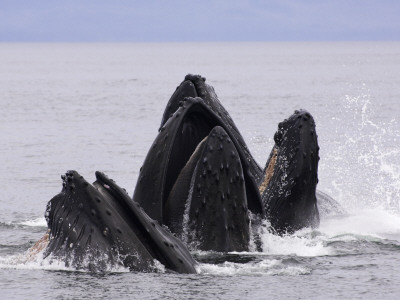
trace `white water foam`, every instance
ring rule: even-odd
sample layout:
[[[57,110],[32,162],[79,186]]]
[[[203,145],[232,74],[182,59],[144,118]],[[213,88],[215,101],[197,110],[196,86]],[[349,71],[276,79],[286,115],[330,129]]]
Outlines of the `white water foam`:
[[[64,262],[54,259],[50,256],[43,258],[43,250],[40,252],[33,255],[30,253],[30,249],[21,254],[6,256],[0,256],[0,269],[9,269],[32,270],[43,270],[66,271],[77,271],[76,269],[66,266]]]
[[[221,276],[248,275],[301,275],[308,274],[312,271],[310,269],[302,265],[285,264],[282,260],[276,259],[265,259],[258,262],[246,263],[246,264],[230,262],[225,262],[221,264],[213,265],[215,264],[200,264],[197,270],[199,274],[209,274]]]
[[[44,217],[40,217],[42,218],[38,218],[30,220],[24,221],[17,224],[20,225],[32,227],[47,227],[47,223]]]
[[[79,269],[66,265],[65,261],[57,258],[50,255],[44,258],[45,246],[41,251],[37,252],[32,248],[22,253],[14,255],[4,256],[0,256],[0,269],[8,269],[31,270],[41,270],[62,271],[90,273],[94,272],[87,269]],[[101,269],[101,273],[123,273],[130,272],[129,268],[124,267],[121,262],[114,264],[106,264],[105,269]],[[161,263],[154,259],[153,271],[159,273],[165,273],[165,268]],[[91,256],[84,258],[82,265],[88,265],[92,262]],[[107,261],[106,253],[102,256],[96,257],[99,263]]]
[[[312,229],[306,228],[291,235],[282,235],[282,236],[273,234],[267,230],[269,225],[267,221],[264,221],[259,233],[262,244],[263,253],[273,255],[291,255],[308,257],[329,255],[333,254],[333,250],[325,245],[324,240],[321,236],[312,234],[315,232]]]
[[[292,255],[308,257],[323,256],[328,255],[332,255],[333,253],[332,249],[324,244],[324,240],[319,237],[313,237],[305,235],[294,235],[280,236],[269,233],[262,235],[263,249],[263,253],[266,253],[274,255]]]
[[[0,256],[0,269],[7,269],[30,270],[39,270],[62,271],[75,272],[90,273],[94,272],[86,269],[78,269],[70,266],[66,266],[65,262],[59,259],[55,258],[50,255],[43,259],[43,252],[39,253],[33,257],[29,255],[28,251],[22,254],[6,256]],[[127,268],[120,264],[107,264],[105,270],[100,271],[103,273],[127,273],[131,271]],[[154,264],[151,270],[156,273],[165,273],[166,269],[164,265],[159,262],[158,260],[154,260]]]

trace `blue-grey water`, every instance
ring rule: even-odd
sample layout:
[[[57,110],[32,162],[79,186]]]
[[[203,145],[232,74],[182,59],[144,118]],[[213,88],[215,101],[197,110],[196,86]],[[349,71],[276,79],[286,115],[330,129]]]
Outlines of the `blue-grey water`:
[[[329,299],[345,298],[399,299],[400,292],[400,43],[370,42],[348,43],[249,43],[193,44],[189,43],[153,44],[0,44],[0,299],[76,299],[81,298],[128,299],[227,299],[306,298]],[[179,275],[167,273],[136,273],[118,269],[102,274],[75,271],[63,265],[38,258],[27,262],[25,253],[46,231],[44,212],[47,201],[61,190],[61,173],[74,168],[90,181],[94,181],[96,169],[103,171],[132,194],[140,167],[156,134],[164,108],[170,96],[187,73],[199,73],[206,77],[233,118],[258,162],[264,165],[273,143],[273,135],[279,122],[299,108],[308,109],[315,118],[320,147],[319,189],[335,198],[346,210],[345,215],[323,214],[318,230],[305,229],[290,236],[280,237],[266,232],[262,237],[264,252],[234,253],[226,255],[215,253],[193,253],[202,262],[195,275]]]

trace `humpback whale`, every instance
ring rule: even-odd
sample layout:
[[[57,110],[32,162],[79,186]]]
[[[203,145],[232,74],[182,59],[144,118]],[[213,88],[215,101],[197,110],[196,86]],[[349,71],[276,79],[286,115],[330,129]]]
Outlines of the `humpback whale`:
[[[63,182],[62,191],[48,202],[45,216],[48,224],[49,232],[48,244],[44,253],[44,258],[50,255],[65,262],[67,266],[94,271],[104,271],[110,266],[123,266],[135,271],[150,271],[155,269],[155,260],[159,261],[169,270],[181,273],[195,273],[196,263],[182,242],[144,213],[142,208],[131,200],[127,193],[101,172],[96,172],[96,181],[91,185],[75,171],[69,171],[62,176]]]
[[[109,266],[120,265],[136,271],[153,271],[157,261],[173,272],[192,273],[196,271],[196,262],[191,256],[189,250],[199,250],[225,252],[236,251],[248,251],[252,232],[256,232],[261,220],[268,220],[274,233],[281,234],[290,233],[305,227],[316,227],[319,223],[317,196],[319,150],[314,120],[310,113],[303,110],[297,111],[287,119],[280,123],[274,137],[275,144],[263,170],[256,162],[234,122],[219,100],[213,88],[200,75],[187,75],[170,98],[163,114],[159,131],[142,165],[132,198],[102,172],[96,172],[96,181],[91,185],[75,171],[68,171],[63,177],[63,187],[61,192],[49,201],[46,211],[46,218],[49,230],[44,256],[54,257],[77,269],[104,270]]]
[[[318,153],[319,149],[315,127],[315,123],[311,114],[304,110],[296,111],[292,116],[280,123],[274,137],[275,144],[264,169],[262,182],[260,185],[260,190],[267,219],[270,221],[272,229],[279,233],[291,233],[305,227],[311,227],[316,228],[319,224],[319,214],[317,206],[316,187],[318,182],[317,173],[319,157]]]

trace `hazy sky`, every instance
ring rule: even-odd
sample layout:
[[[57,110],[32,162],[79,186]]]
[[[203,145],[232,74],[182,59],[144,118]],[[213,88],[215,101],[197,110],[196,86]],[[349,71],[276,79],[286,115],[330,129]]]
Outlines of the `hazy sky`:
[[[312,41],[369,40],[400,40],[400,0],[267,0],[219,1],[201,0],[197,1],[181,0],[145,0],[141,1],[131,0],[0,0],[0,42],[27,41],[76,42],[159,41]]]

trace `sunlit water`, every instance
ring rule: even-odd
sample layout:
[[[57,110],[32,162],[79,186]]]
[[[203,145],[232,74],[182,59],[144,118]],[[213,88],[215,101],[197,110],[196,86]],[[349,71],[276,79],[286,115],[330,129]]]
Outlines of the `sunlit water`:
[[[400,294],[400,109],[400,43],[253,43],[225,44],[0,44],[0,156],[0,287],[2,299],[106,298],[175,299],[200,298],[253,299],[276,298],[398,298]],[[94,181],[96,169],[103,171],[132,194],[140,167],[151,144],[157,133],[164,107],[175,88],[189,72],[202,74],[215,89],[221,101],[230,113],[258,162],[263,166],[273,144],[272,138],[278,123],[297,109],[304,108],[311,112],[316,120],[320,146],[319,188],[339,201],[346,211],[345,215],[322,215],[320,228],[314,230],[306,229],[289,236],[275,236],[265,231],[262,236],[264,252],[234,253],[225,254],[204,252],[192,253],[200,263],[196,275],[180,275],[164,273],[161,266],[159,273],[133,273],[123,269],[113,269],[104,274],[77,272],[49,259],[28,260],[25,252],[47,230],[43,215],[47,201],[61,190],[60,175],[69,169],[75,169],[87,179]]]

